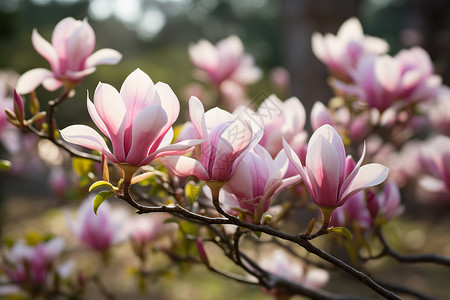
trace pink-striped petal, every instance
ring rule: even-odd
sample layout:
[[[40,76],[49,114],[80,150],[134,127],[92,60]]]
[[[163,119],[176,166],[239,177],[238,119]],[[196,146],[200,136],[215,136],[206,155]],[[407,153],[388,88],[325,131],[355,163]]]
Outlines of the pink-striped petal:
[[[110,151],[104,140],[95,130],[88,126],[84,125],[72,125],[60,131],[63,139],[71,143],[75,144],[91,149],[101,152],[107,156],[113,162],[117,163],[117,161]]]
[[[372,163],[362,166],[352,182],[344,192],[340,200],[340,204],[344,203],[346,199],[362,190],[379,184],[383,182],[386,178],[388,174],[389,170],[388,168],[380,164]]]
[[[169,128],[175,121],[178,117],[180,109],[179,101],[177,97],[169,85],[161,82],[157,82],[155,86],[157,93],[161,100],[161,105],[166,112],[168,119]]]
[[[50,71],[46,69],[40,68],[36,68],[38,69],[33,69],[26,72],[20,77],[17,83],[16,88],[17,93],[22,94],[27,94],[36,89],[44,80],[49,78],[53,78],[53,73]]]
[[[53,71],[58,73],[60,67],[57,53],[54,47],[39,34],[36,29],[34,29],[32,35],[32,43],[37,52],[46,59],[49,63]]]
[[[165,146],[160,148],[149,155],[145,160],[143,164],[147,164],[151,161],[157,158],[159,158],[165,156],[182,155],[192,151],[193,150],[195,146],[199,145],[206,140],[200,139],[190,139],[192,140],[187,140],[177,143]]]
[[[54,91],[63,86],[63,82],[55,78],[51,77],[52,78],[46,78],[42,83],[43,87],[47,90],[50,91]]]
[[[131,146],[126,158],[126,162],[132,165],[140,165],[143,160],[147,157],[149,148],[155,141],[158,137],[162,128],[167,124],[167,116],[164,110],[161,106],[153,105],[142,110],[133,122],[132,133]]]
[[[341,170],[346,166],[340,162],[339,154],[336,149],[326,137],[322,136],[318,136],[318,138],[314,140],[314,143],[309,142],[305,163],[308,176],[314,188],[316,198],[312,197],[312,199],[317,205],[325,207],[334,207],[337,203],[340,179],[339,174],[344,172]]]

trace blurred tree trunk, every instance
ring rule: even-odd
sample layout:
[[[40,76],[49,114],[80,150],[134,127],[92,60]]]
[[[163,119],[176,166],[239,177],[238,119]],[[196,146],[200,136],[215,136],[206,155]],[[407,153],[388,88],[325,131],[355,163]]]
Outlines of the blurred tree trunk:
[[[325,67],[313,54],[311,48],[311,37],[313,33],[317,31],[323,33],[330,32],[335,34],[342,23],[348,18],[356,15],[360,1],[356,0],[282,0],[281,23],[283,35],[284,61],[290,72],[292,77],[292,94],[300,98],[308,114],[314,102],[319,101],[326,103],[332,94],[330,89],[326,82],[328,74]]]

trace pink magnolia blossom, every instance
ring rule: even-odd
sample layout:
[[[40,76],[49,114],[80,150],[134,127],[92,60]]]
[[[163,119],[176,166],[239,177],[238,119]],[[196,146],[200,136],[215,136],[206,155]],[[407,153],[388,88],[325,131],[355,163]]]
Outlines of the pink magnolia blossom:
[[[232,177],[223,187],[222,201],[236,211],[240,212],[250,217],[254,223],[259,223],[263,214],[269,209],[273,196],[284,188],[296,182],[300,179],[298,175],[291,178],[283,179],[288,167],[289,162],[284,151],[280,151],[274,160],[265,148],[257,144],[254,149],[246,154],[237,167]]]
[[[310,118],[311,126],[314,131],[318,129],[320,127],[326,124],[333,126],[334,124],[330,110],[321,102],[320,101],[316,101],[313,106],[311,111]]]
[[[422,147],[420,153],[420,161],[425,171],[433,177],[429,179],[425,182],[429,185],[427,189],[434,191],[442,191],[450,193],[450,137],[439,135],[426,142]]]
[[[68,89],[72,88],[75,84],[79,83],[84,77],[94,72],[97,65],[104,64],[117,64],[123,55],[112,49],[102,49],[92,54],[95,46],[95,34],[91,26],[88,24],[86,19],[81,21],[68,17],[59,22],[53,31],[51,44],[47,41],[34,28],[32,36],[32,43],[37,52],[45,58],[50,63],[51,71],[46,69],[40,68],[31,70],[23,74],[18,81],[17,88],[18,93],[23,94],[29,93],[42,83],[47,90],[53,91],[64,85]]]
[[[71,232],[84,244],[94,250],[102,252],[106,251],[112,246],[126,239],[127,235],[127,229],[125,225],[130,217],[127,211],[121,208],[113,208],[106,202],[102,204],[102,209],[97,212],[97,216],[92,209],[93,197],[88,197],[80,206],[77,212],[76,218],[67,217],[67,221]]]
[[[240,39],[236,36],[231,36],[218,42],[215,46],[206,40],[201,40],[196,44],[190,45],[188,50],[191,61],[198,70],[200,76],[218,87],[224,80],[231,80],[243,85],[247,85],[255,82],[261,78],[262,74],[261,70],[255,66],[251,55],[244,53],[244,48]]]
[[[3,270],[10,280],[18,283],[28,281],[41,285],[46,283],[53,270],[55,259],[61,254],[64,249],[64,240],[60,238],[53,238],[46,242],[41,242],[34,246],[27,245],[23,240],[17,241],[10,250],[4,252],[5,262]]]
[[[251,150],[258,141],[261,136],[252,131],[251,125],[245,120],[237,118],[231,114],[219,108],[213,108],[205,113],[203,106],[199,99],[195,97],[191,97],[189,104],[190,119],[195,130],[187,130],[190,136],[206,140],[193,151],[195,157],[175,156],[168,156],[161,158],[161,161],[166,168],[177,176],[186,176],[193,175],[202,180],[207,181],[217,181],[224,182],[230,179],[239,163],[247,152]]]
[[[291,85],[291,77],[289,72],[286,68],[280,67],[275,67],[270,71],[269,76],[271,82],[277,90],[284,92],[288,91]]]
[[[153,242],[174,229],[177,225],[173,223],[164,223],[170,216],[169,214],[161,213],[154,213],[150,214],[137,215],[130,218],[127,224],[127,230],[129,237],[133,243],[137,247],[142,247],[149,242]]]
[[[374,222],[372,217],[369,211],[367,206],[364,192],[359,192],[354,195],[348,198],[342,206],[336,208],[333,212],[330,224],[331,226],[342,227],[352,227],[356,225],[358,226],[359,231],[363,230],[367,230],[372,228]]]
[[[443,134],[450,136],[450,88],[447,87],[440,92],[436,100],[431,103],[431,107],[428,110],[427,115],[429,119],[432,126]]]
[[[283,141],[285,150],[289,159],[300,175],[308,191],[310,197],[314,203],[320,207],[322,211],[327,210],[331,212],[337,207],[343,205],[348,198],[360,191],[383,182],[388,173],[388,168],[376,163],[369,164],[361,167],[365,154],[365,146],[362,155],[358,163],[354,166],[349,162],[350,158],[346,159],[345,150],[342,140],[334,128],[329,125],[324,125],[315,131],[308,144],[305,165],[302,165],[298,157],[286,141]]]
[[[284,138],[291,146],[297,152],[302,146],[306,144],[307,134],[304,128],[306,120],[306,113],[303,105],[298,98],[292,97],[283,102],[276,95],[272,95],[262,102],[252,119],[256,125],[261,126],[264,130],[263,136],[259,142],[259,144],[266,148],[273,158],[283,149],[282,139]]]
[[[87,98],[87,105],[90,116],[99,129],[111,140],[114,153],[111,152],[102,137],[93,129],[84,125],[73,125],[61,130],[62,137],[69,142],[102,152],[113,162],[123,166],[142,166],[163,155],[179,155],[187,152],[201,141],[187,141],[170,145],[173,135],[172,126],[179,114],[179,101],[171,89],[167,84],[159,82],[154,85],[149,76],[138,68],[128,76],[121,87],[120,93],[110,85],[101,83],[96,88],[94,96],[94,104]]]
[[[368,199],[367,204],[369,210],[376,223],[380,225],[402,214],[404,210],[404,206],[401,205],[401,197],[400,192],[396,184],[392,181],[387,181],[382,192],[376,195],[373,193],[368,195]]]
[[[349,81],[352,79],[350,75],[351,71],[356,67],[360,58],[367,54],[382,54],[387,52],[389,47],[385,41],[379,38],[367,36],[364,35],[361,24],[357,18],[353,17],[344,22],[338,31],[336,36],[328,33],[324,36],[318,33],[314,33],[312,37],[312,46],[313,52],[317,58],[323,62],[327,67],[332,75],[344,81]]]
[[[427,53],[418,46],[409,50],[403,50],[393,57],[387,55],[379,56],[366,55],[359,62],[356,68],[352,73],[352,77],[354,85],[341,82],[336,80],[333,84],[335,88],[347,94],[352,95],[357,97],[371,107],[376,108],[382,112],[396,104],[401,106],[423,102],[433,99],[436,97],[441,89],[441,77],[433,74],[433,68],[432,63]]]

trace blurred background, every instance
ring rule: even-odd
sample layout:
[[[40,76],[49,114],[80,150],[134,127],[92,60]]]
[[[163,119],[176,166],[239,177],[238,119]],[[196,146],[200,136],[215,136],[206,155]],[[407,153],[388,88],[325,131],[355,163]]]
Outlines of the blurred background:
[[[442,76],[444,84],[450,85],[450,0],[223,0],[0,0],[0,69],[15,71],[20,74],[37,67],[48,68],[48,63],[36,52],[31,43],[31,32],[35,27],[45,39],[50,40],[54,26],[67,15],[79,19],[87,18],[96,35],[96,49],[113,48],[124,54],[119,65],[98,67],[96,72],[85,78],[76,90],[77,94],[71,101],[79,101],[77,104],[59,106],[58,123],[60,128],[76,123],[90,121],[85,102],[86,89],[92,94],[99,80],[119,88],[126,76],[137,68],[141,68],[156,82],[160,81],[168,83],[176,93],[182,106],[186,107],[189,96],[184,90],[194,80],[187,50],[189,45],[205,38],[213,43],[234,34],[242,38],[246,52],[253,55],[256,63],[264,72],[264,78],[248,88],[248,96],[251,100],[262,93],[269,94],[277,91],[269,80],[269,72],[280,65],[289,71],[291,78],[290,88],[280,98],[296,96],[302,101],[308,114],[315,101],[327,102],[333,94],[327,83],[328,73],[325,66],[313,55],[311,48],[311,34],[315,32],[335,34],[341,24],[353,15],[359,18],[366,34],[380,37],[388,41],[391,55],[395,55],[400,49],[419,45],[428,52],[435,65],[436,73]],[[46,181],[37,170],[38,178],[34,178],[30,168],[27,180],[18,181],[3,173],[1,178],[2,210],[3,237],[28,228],[42,226],[31,216],[52,215],[51,208],[59,201],[51,198]],[[213,276],[199,268],[178,281],[164,281],[153,291],[156,299],[266,299],[260,288],[251,288]],[[440,239],[441,235],[445,235],[448,222],[434,228],[430,222],[440,207],[426,214],[425,218],[415,219],[422,211],[413,212],[414,222],[398,224],[406,235],[405,249],[412,248],[431,251],[440,249],[449,254],[448,239]],[[430,290],[445,287],[445,273],[410,267],[401,274],[434,276],[435,284],[426,287]],[[39,99],[51,99],[58,96],[38,87]],[[331,290],[345,291],[334,277]],[[129,282],[121,282],[122,288],[130,290]],[[196,292],[200,276],[202,281],[200,294]],[[427,229],[433,230],[434,236],[424,236]],[[388,275],[393,269],[378,266]],[[422,281],[412,276],[413,283],[420,285]],[[177,284],[178,293],[171,290],[173,283]],[[124,249],[119,256],[126,257],[128,249]],[[17,226],[16,219],[25,220]],[[121,264],[114,273],[125,266]]]

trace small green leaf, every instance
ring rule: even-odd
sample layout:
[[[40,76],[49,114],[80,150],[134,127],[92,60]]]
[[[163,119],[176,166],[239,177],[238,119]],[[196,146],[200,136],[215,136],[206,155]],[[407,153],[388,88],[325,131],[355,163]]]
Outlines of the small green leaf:
[[[0,160],[0,170],[9,170],[11,166],[11,162],[7,160]]]
[[[332,232],[337,233],[345,237],[349,240],[352,240],[352,235],[350,231],[347,228],[343,227],[331,227],[327,229],[328,232]]]
[[[197,200],[201,190],[201,187],[193,182],[191,181],[185,185],[185,194],[187,198],[191,204],[195,202]]]
[[[96,195],[93,204],[94,213],[97,214],[97,211],[99,207],[103,202],[103,201],[112,196],[116,194],[115,193],[113,190],[105,190],[107,191],[102,191]]]
[[[93,170],[93,161],[88,159],[82,158],[75,158],[72,160],[72,164],[73,168],[78,175],[81,176],[86,175]]]
[[[112,192],[114,190],[114,186],[110,183],[106,181],[98,181],[94,183],[89,187],[89,192],[90,192],[95,189],[99,187],[109,187]]]

